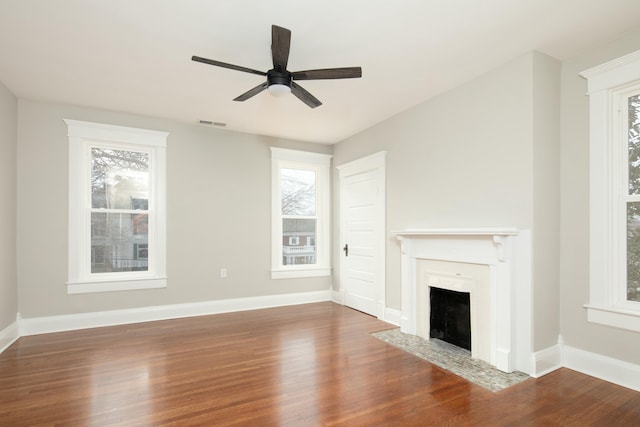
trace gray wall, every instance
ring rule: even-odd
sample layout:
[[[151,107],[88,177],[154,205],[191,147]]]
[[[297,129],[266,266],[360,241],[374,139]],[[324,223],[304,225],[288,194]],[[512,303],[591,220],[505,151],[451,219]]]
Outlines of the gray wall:
[[[533,210],[534,220],[532,233],[533,247],[532,273],[533,277],[533,302],[534,324],[533,337],[536,351],[557,345],[560,322],[559,284],[560,254],[560,73],[561,63],[553,58],[534,52],[533,61],[533,178]]]
[[[15,321],[18,308],[16,261],[16,155],[17,131],[17,101],[15,96],[0,82],[0,332]]]
[[[534,284],[534,318],[546,318],[534,336],[535,350],[554,344],[559,334],[557,281],[558,259],[558,237],[536,232],[537,227],[549,226],[557,232],[559,219],[558,182],[559,173],[557,169],[559,152],[558,97],[559,63],[538,53],[529,53],[449,92],[400,114],[334,146],[334,164],[338,165],[383,150],[387,150],[387,230],[413,228],[510,226],[531,230],[538,245],[534,252],[534,278],[540,278]],[[400,287],[400,256],[399,245],[394,236],[387,232],[386,301],[388,307],[399,310],[401,306]],[[334,270],[339,266],[339,254],[334,254]],[[338,192],[338,181],[334,173],[334,190]]]
[[[562,84],[561,103],[562,125],[561,168],[562,174],[561,237],[560,302],[560,314],[561,332],[567,345],[640,365],[640,353],[638,349],[640,334],[587,322],[587,313],[583,306],[589,299],[589,193],[588,144],[589,140],[587,82],[578,75],[581,71],[638,50],[640,46],[640,29],[617,41],[597,47],[577,57],[562,63]]]
[[[330,278],[270,280],[270,208],[270,145],[330,153],[331,146],[302,143],[182,124],[169,121],[78,107],[18,100],[18,257],[19,311],[24,318],[64,314],[290,293],[330,289]],[[168,285],[167,289],[74,295],[67,295],[65,283],[67,279],[68,151],[64,118],[159,130],[170,132],[167,151],[167,257]],[[228,278],[220,280],[220,267],[228,268]]]

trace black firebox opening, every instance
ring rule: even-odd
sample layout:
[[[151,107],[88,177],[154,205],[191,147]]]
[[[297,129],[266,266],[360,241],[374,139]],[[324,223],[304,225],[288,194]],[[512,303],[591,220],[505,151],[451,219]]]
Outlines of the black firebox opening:
[[[470,304],[470,294],[467,292],[459,292],[439,288],[431,287],[430,294],[430,337],[439,339],[469,350],[471,350]]]

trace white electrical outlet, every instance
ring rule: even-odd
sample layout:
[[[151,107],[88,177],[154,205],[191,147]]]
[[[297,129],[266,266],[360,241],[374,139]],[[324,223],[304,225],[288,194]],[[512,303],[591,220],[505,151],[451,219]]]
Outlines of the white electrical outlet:
[[[220,277],[222,278],[226,278],[228,274],[227,268],[221,268],[220,271]]]

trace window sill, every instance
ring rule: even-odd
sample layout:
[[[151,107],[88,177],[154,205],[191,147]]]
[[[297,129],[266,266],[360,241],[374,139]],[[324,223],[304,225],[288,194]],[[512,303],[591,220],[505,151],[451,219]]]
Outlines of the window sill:
[[[315,268],[311,269],[298,269],[294,270],[288,269],[273,269],[271,272],[271,279],[279,279],[300,278],[327,277],[331,275],[331,268]]]
[[[587,318],[589,322],[610,326],[637,332],[640,332],[640,311],[628,310],[612,307],[594,306],[588,304],[584,306],[587,310]]]
[[[67,294],[76,294],[93,293],[137,290],[167,288],[167,277],[161,277],[159,278],[151,278],[130,280],[112,281],[94,281],[67,283]]]

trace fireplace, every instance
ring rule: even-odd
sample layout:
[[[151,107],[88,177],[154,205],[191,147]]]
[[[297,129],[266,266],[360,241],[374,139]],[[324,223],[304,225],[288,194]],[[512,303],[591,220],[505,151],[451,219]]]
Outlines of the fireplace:
[[[431,309],[430,297],[432,289],[468,295],[471,356],[485,361],[505,372],[516,370],[529,373],[531,364],[530,257],[529,232],[510,228],[494,229],[430,229],[394,231],[401,243],[401,292],[402,296],[401,325],[402,332],[419,336],[427,339],[431,338]]]
[[[461,292],[448,290],[435,287],[430,287],[430,318],[429,335],[430,339],[439,339],[467,350],[471,352],[471,330],[470,307],[470,294],[467,292]]]

